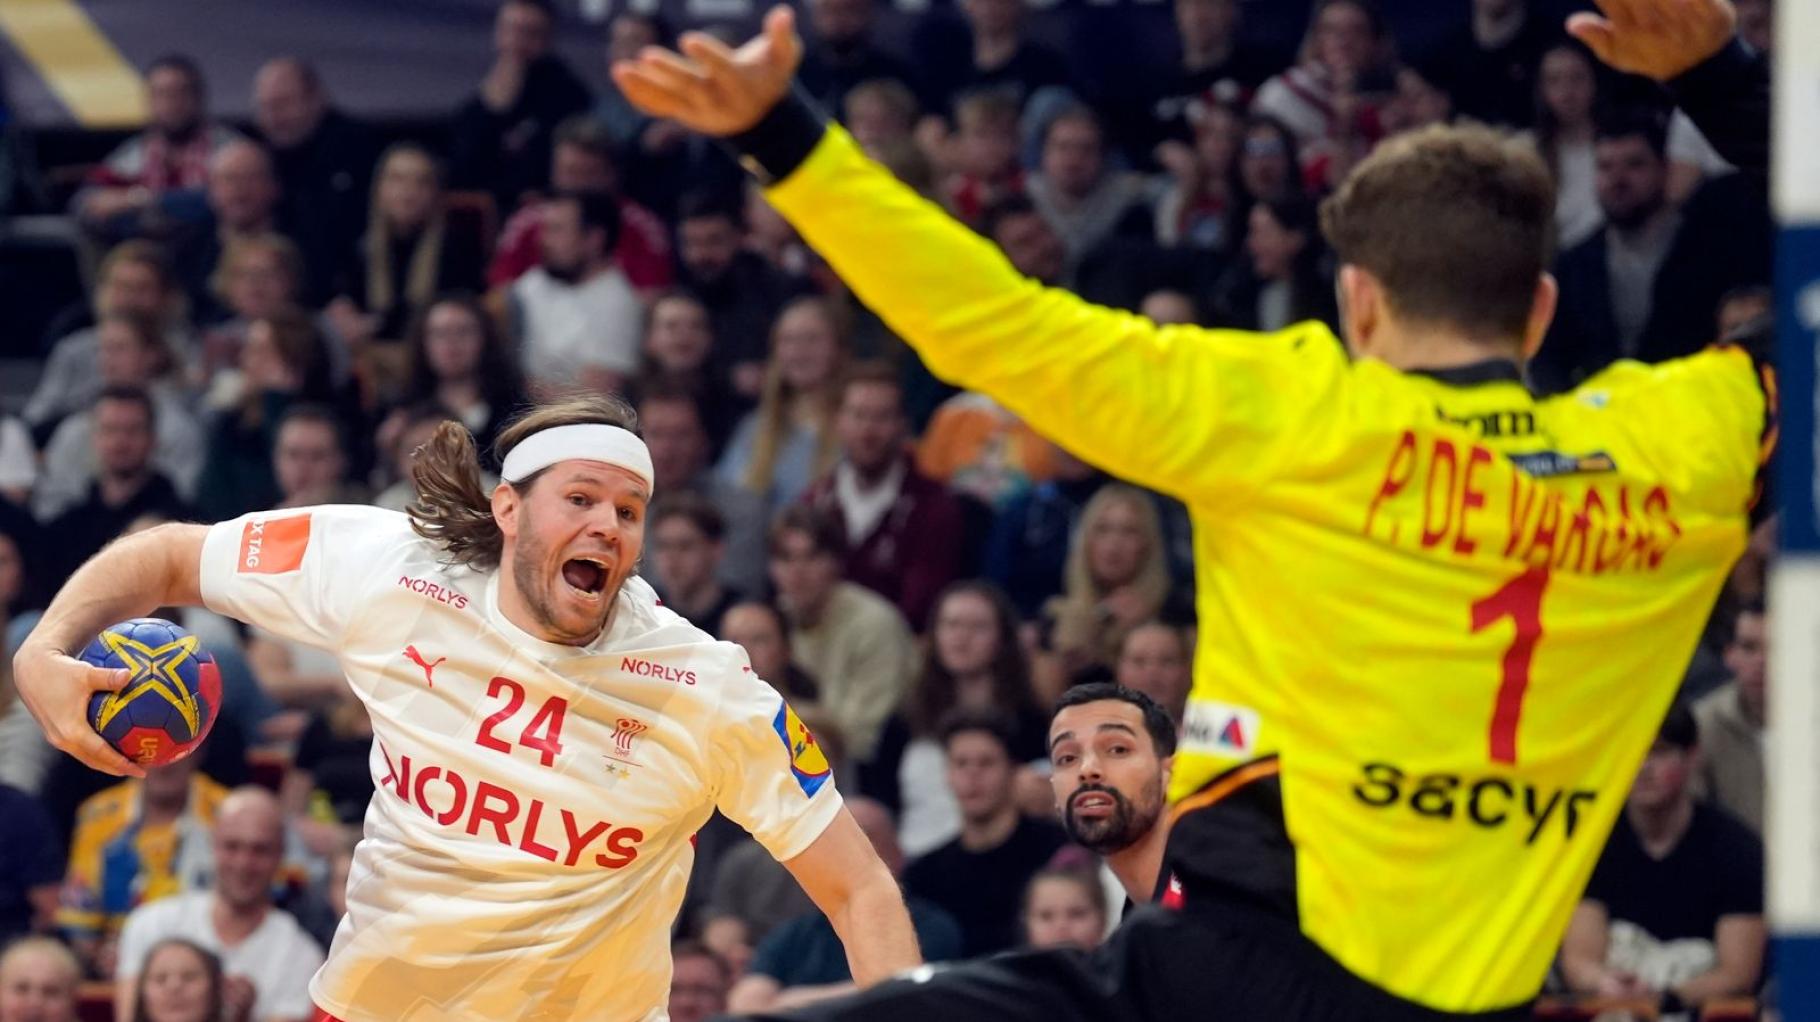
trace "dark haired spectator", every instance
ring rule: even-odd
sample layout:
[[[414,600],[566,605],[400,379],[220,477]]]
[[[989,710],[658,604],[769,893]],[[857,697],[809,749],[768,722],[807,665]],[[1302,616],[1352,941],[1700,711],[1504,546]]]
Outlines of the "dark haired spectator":
[[[81,965],[67,947],[50,937],[29,937],[12,942],[0,950],[0,1020],[26,1022],[75,1022],[78,1018],[78,989],[82,974]]]
[[[327,299],[341,264],[367,226],[369,191],[379,146],[372,128],[337,109],[316,67],[299,56],[280,56],[267,61],[256,72],[251,90],[253,122],[269,150],[279,184],[279,221],[301,250],[307,270],[308,299],[313,305]]]
[[[916,658],[912,636],[893,604],[861,586],[840,580],[846,551],[841,525],[829,516],[805,506],[793,506],[778,516],[770,531],[770,572],[780,605],[791,625],[790,642],[795,658],[819,681],[821,706],[840,730],[850,753],[857,759],[869,758],[880,729],[907,689]]]
[[[724,552],[725,520],[713,504],[699,495],[686,491],[660,496],[647,513],[647,528],[651,550],[646,576],[666,606],[705,631],[716,629],[728,609],[740,602],[740,595],[724,587],[720,579],[720,562]]]
[[[584,82],[551,49],[556,13],[546,0],[501,0],[493,25],[493,62],[474,95],[456,110],[451,131],[450,181],[457,187],[490,192],[499,211],[513,208],[523,193],[540,188],[549,178],[550,137],[562,119],[586,110],[593,101]]]
[[[1701,751],[1696,778],[1698,792],[1761,836],[1764,829],[1765,770],[1764,755],[1767,718],[1767,666],[1768,620],[1762,603],[1751,603],[1739,610],[1724,652],[1724,662],[1731,675],[1729,682],[1695,702],[1691,709],[1698,726]]]
[[[274,508],[293,508],[323,504],[358,504],[367,502],[367,493],[350,479],[350,454],[343,420],[334,409],[324,405],[307,403],[290,405],[280,419],[275,432],[271,457],[273,477],[276,481],[280,497]]]
[[[1098,874],[1079,868],[1047,868],[1034,875],[1025,887],[1021,916],[1024,944],[1035,948],[1070,947],[1090,952],[1101,943],[1107,931],[1107,908],[1104,889]]]
[[[672,977],[667,1012],[670,1022],[705,1022],[720,1015],[727,1008],[727,997],[732,980],[727,964],[715,953],[699,943],[685,940],[673,944],[671,949]]]
[[[961,831],[952,841],[910,862],[903,875],[905,893],[933,902],[961,924],[964,956],[972,957],[1008,948],[1019,942],[1019,907],[1025,885],[1067,842],[1062,829],[1052,821],[1022,815],[1015,800],[1015,768],[1004,726],[996,717],[960,714],[948,719],[940,729],[946,760],[946,776],[961,810]]]
[[[110,315],[124,315],[154,319],[162,325],[167,345],[186,369],[195,362],[198,352],[184,312],[185,300],[164,250],[154,243],[132,239],[111,248],[99,265],[92,302],[85,312],[90,324],[62,335],[51,349],[34,391],[19,414],[41,445],[63,417],[88,408],[104,385],[96,371],[99,344],[97,322]]]
[[[720,511],[726,524],[726,555],[722,563],[722,581],[732,589],[748,593],[762,592],[767,586],[766,532],[768,525],[768,506],[766,498],[722,477],[709,461],[712,448],[699,401],[691,391],[661,383],[643,386],[637,406],[642,433],[652,458],[658,493],[694,492],[706,498]]]
[[[952,494],[916,469],[907,446],[908,426],[903,407],[903,388],[896,369],[879,362],[854,366],[843,383],[835,427],[840,457],[831,472],[817,480],[804,495],[803,501],[842,522],[848,554],[843,576],[891,600],[915,631],[924,629],[938,592],[960,574],[965,546],[963,510]]]
[[[459,415],[433,400],[399,407],[390,414],[376,437],[375,447],[380,463],[375,469],[375,486],[381,489],[371,502],[376,506],[403,512],[419,496],[411,471],[415,451],[428,442],[444,421],[459,421]],[[488,485],[489,477],[483,476],[483,486]]]
[[[1305,160],[1337,144],[1343,147],[1362,141],[1367,147],[1379,136],[1378,107],[1392,88],[1390,64],[1394,42],[1377,5],[1369,0],[1317,0],[1308,22],[1308,28],[1296,65],[1265,82],[1258,92],[1252,112],[1276,118],[1293,132],[1305,150]]]
[[[224,974],[219,956],[186,938],[174,935],[159,942],[145,955],[145,966],[131,995],[130,1012],[119,1017],[138,1022],[251,1022],[252,999],[243,981],[233,983]]]
[[[6,820],[7,840],[0,844],[0,947],[20,936],[50,931],[56,914],[63,872],[59,842],[45,811],[34,796],[8,784],[0,783],[0,819]],[[7,698],[11,700],[10,681],[0,680],[8,687]]]
[[[1236,248],[1240,234],[1238,220],[1243,208],[1243,190],[1238,178],[1239,155],[1243,144],[1244,121],[1238,107],[1216,102],[1196,102],[1188,108],[1191,144],[1172,140],[1157,146],[1157,157],[1170,175],[1171,183],[1157,200],[1155,211],[1155,240],[1162,246],[1181,246],[1223,254]]]
[[[276,231],[281,193],[271,158],[258,142],[237,138],[219,147],[208,162],[204,212],[197,222],[173,238],[172,262],[177,276],[189,298],[195,319],[209,321],[222,318],[221,308],[209,285],[224,252],[234,240],[259,236]]]
[[[1564,36],[1552,10],[1530,0],[1472,0],[1470,21],[1434,49],[1445,70],[1456,109],[1461,115],[1485,123],[1510,127],[1530,126],[1537,112],[1532,99],[1536,89],[1538,70],[1547,49]]]
[[[175,358],[168,348],[161,324],[146,318],[110,314],[97,327],[97,361],[94,368],[105,393],[109,387],[141,389],[152,403],[154,432],[152,467],[171,481],[179,496],[186,500],[194,493],[203,462],[205,434],[195,415],[193,396],[181,383]],[[45,468],[35,487],[34,506],[41,520],[48,521],[82,500],[99,474],[101,449],[96,433],[100,425],[94,408],[63,419],[45,446]]]
[[[745,229],[743,213],[734,196],[695,191],[683,197],[676,216],[681,288],[696,296],[709,311],[718,346],[713,362],[726,367],[735,391],[749,399],[758,397],[766,354],[765,343],[783,306],[801,289],[783,273],[743,245]]]
[[[1595,147],[1596,124],[1595,114],[1599,101],[1599,78],[1594,58],[1578,43],[1565,41],[1550,47],[1541,57],[1536,83],[1535,128],[1523,136],[1533,142],[1555,180],[1557,245],[1564,250],[1579,245],[1603,225],[1605,217],[1598,198]]]
[[[1098,117],[1086,106],[1073,106],[1053,116],[1044,130],[1039,167],[1026,184],[1026,191],[1034,205],[1062,239],[1070,272],[1092,251],[1113,237],[1151,237],[1151,202],[1154,186],[1144,176],[1108,167],[1105,132]]]
[[[1532,383],[1543,394],[1567,390],[1622,357],[1659,361],[1648,334],[1657,293],[1657,277],[1672,249],[1681,221],[1680,213],[1668,203],[1665,128],[1660,118],[1649,112],[1628,112],[1607,117],[1599,124],[1595,145],[1597,195],[1607,226],[1558,258],[1554,271],[1560,290],[1557,315],[1543,345],[1529,365]]]
[[[1140,98],[1144,108],[1129,118],[1116,118],[1111,121],[1121,133],[1124,145],[1133,156],[1147,159],[1157,145],[1167,141],[1187,142],[1195,132],[1193,109],[1198,105],[1245,106],[1257,89],[1288,62],[1257,41],[1244,38],[1244,8],[1240,0],[1173,0],[1173,24],[1179,49],[1174,61],[1157,71]]]
[[[116,385],[103,390],[88,414],[94,464],[94,477],[76,503],[62,506],[46,523],[46,531],[56,553],[51,578],[64,578],[120,533],[133,519],[150,512],[177,518],[189,518],[190,510],[170,478],[159,470],[153,460],[158,438],[156,403],[143,388]]]
[[[1314,205],[1303,199],[1261,200],[1250,208],[1243,255],[1234,261],[1216,285],[1213,300],[1215,322],[1221,326],[1249,330],[1278,330],[1297,322],[1317,318],[1333,327],[1339,318],[1332,282],[1323,268],[1323,247]]]
[[[1070,277],[1069,250],[1057,228],[1026,194],[1009,194],[999,198],[983,208],[978,219],[977,230],[999,246],[1013,266],[1026,276],[1046,285],[1066,286]]]
[[[525,400],[517,365],[494,321],[480,302],[463,294],[450,294],[438,298],[418,316],[407,333],[403,387],[397,398],[400,405],[433,403],[447,410],[474,435],[478,449],[487,453],[503,425]]]
[[[1381,120],[1386,137],[1433,125],[1445,125],[1453,120],[1456,110],[1451,91],[1453,86],[1445,66],[1433,61],[1403,64],[1396,70],[1394,91],[1382,109]]]
[[[864,81],[891,80],[909,85],[918,81],[909,65],[878,48],[873,39],[876,16],[876,0],[809,0],[807,7],[809,32],[797,79],[810,96],[828,110],[841,110],[847,95]]]
[[[621,391],[637,371],[643,310],[625,275],[612,260],[620,231],[617,199],[601,192],[558,195],[541,205],[541,266],[521,276],[511,287],[511,315],[524,377],[533,396],[560,392],[577,386],[609,392]]]
[[[820,690],[816,681],[792,656],[788,621],[776,604],[747,598],[732,605],[724,612],[714,632],[718,637],[738,645],[745,650],[755,673],[794,704],[819,703]]]
[[[621,225],[612,256],[632,287],[644,297],[655,293],[673,284],[674,267],[668,226],[641,205],[619,196],[620,177],[613,153],[613,142],[606,128],[593,117],[578,115],[560,122],[554,134],[549,189],[552,194],[608,194],[617,198]],[[506,286],[540,263],[544,197],[539,195],[523,202],[501,227],[493,258],[486,272],[489,287]],[[616,21],[638,15],[622,14]]]
[[[840,120],[866,152],[890,166],[888,155],[906,145],[914,147],[913,137],[920,109],[916,96],[903,81],[888,78],[862,80],[847,89],[840,106]]]
[[[958,5],[966,24],[958,26],[951,21],[925,22],[915,41],[913,62],[922,71],[932,113],[949,114],[958,96],[983,88],[1002,88],[1011,92],[1022,109],[1045,88],[1067,88],[1071,77],[1066,61],[1057,53],[1030,36],[1024,0],[962,0]]]
[[[811,909],[782,924],[757,943],[750,965],[729,996],[729,1011],[756,1012],[798,1007],[851,992],[854,988],[846,956],[831,925],[821,913]],[[957,959],[962,953],[963,939],[959,925],[951,915],[934,904],[911,895],[905,899],[924,961],[939,962]],[[905,859],[889,809],[869,799],[848,799],[846,806],[892,875],[901,874]]]
[[[719,457],[737,423],[751,409],[752,401],[735,393],[729,380],[710,358],[717,347],[712,318],[701,301],[686,291],[668,291],[657,296],[647,308],[642,346],[643,368],[636,389],[641,394],[657,389],[684,393],[694,401],[708,434],[711,459]]]
[[[375,170],[368,226],[347,261],[347,272],[326,315],[340,338],[362,354],[357,362],[370,406],[395,390],[403,371],[401,341],[409,324],[426,310],[437,295],[450,291],[477,291],[481,287],[484,258],[481,239],[448,217],[439,164],[427,150],[409,142],[388,147]]]
[[[628,5],[619,9],[610,20],[607,28],[605,54],[608,67],[619,61],[633,59],[647,46],[673,46],[672,34],[661,14],[633,9]],[[604,127],[614,149],[628,152],[639,146],[647,131],[661,124],[630,105],[609,74],[593,108],[591,118]],[[673,125],[668,125],[668,131],[681,131]]]
[[[1244,199],[1248,202],[1292,199],[1304,195],[1306,188],[1301,173],[1300,145],[1294,133],[1278,119],[1253,112],[1245,121],[1242,146],[1238,160],[1238,177]]]
[[[1632,787],[1629,797],[1569,926],[1561,954],[1561,970],[1570,988],[1579,993],[1656,1000],[1667,1015],[1695,1011],[1712,999],[1752,993],[1761,977],[1767,941],[1763,912],[1763,847],[1750,830],[1723,810],[1696,803],[1688,786],[1699,754],[1695,719],[1683,705],[1671,709]]]
[[[199,489],[200,509],[206,518],[218,521],[275,504],[281,495],[271,465],[277,430],[286,410],[297,402],[328,402],[333,395],[323,342],[313,323],[299,312],[283,310],[251,323],[239,353],[238,370],[224,376],[211,397],[216,415],[209,437],[207,457]]]
[[[165,233],[182,222],[193,222],[201,211],[201,193],[207,182],[209,159],[223,146],[238,137],[232,130],[208,120],[206,86],[200,67],[188,56],[169,55],[153,60],[144,73],[148,119],[147,128],[123,142],[90,172],[86,183],[72,201],[72,211],[86,229],[104,239],[118,240],[135,234]]]
[[[1114,680],[1121,686],[1145,694],[1165,709],[1178,729],[1182,726],[1188,695],[1191,687],[1194,650],[1189,630],[1158,620],[1143,623],[1127,632],[1114,665]]]

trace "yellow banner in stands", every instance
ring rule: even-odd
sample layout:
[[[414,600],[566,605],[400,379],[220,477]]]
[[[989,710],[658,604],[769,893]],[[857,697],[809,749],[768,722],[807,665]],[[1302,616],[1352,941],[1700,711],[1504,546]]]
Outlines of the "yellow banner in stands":
[[[143,123],[146,117],[143,82],[138,72],[100,31],[75,0],[5,0],[0,3],[0,30],[34,67],[42,79],[82,126],[93,128],[132,126]]]

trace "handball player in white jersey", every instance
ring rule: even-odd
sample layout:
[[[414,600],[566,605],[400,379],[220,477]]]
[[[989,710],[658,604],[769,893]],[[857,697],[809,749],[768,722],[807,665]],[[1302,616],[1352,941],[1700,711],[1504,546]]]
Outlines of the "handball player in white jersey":
[[[536,409],[500,436],[504,482],[485,494],[471,438],[450,422],[418,453],[413,471],[421,497],[407,515],[358,505],[257,513],[213,526],[170,524],[113,543],[71,577],[15,658],[16,686],[53,744],[104,771],[140,774],[89,727],[85,707],[91,691],[118,688],[125,673],[91,668],[70,657],[104,626],[169,605],[200,605],[333,653],[372,717],[375,790],[349,879],[347,913],[310,991],[324,1016],[354,1022],[406,1020],[662,1020],[670,980],[669,937],[693,860],[692,836],[716,807],[747,829],[790,870],[842,937],[855,978],[863,985],[919,963],[912,927],[893,879],[842,805],[818,746],[777,692],[753,674],[738,646],[715,641],[664,607],[635,572],[653,472],[630,409],[614,398],[577,398]]]

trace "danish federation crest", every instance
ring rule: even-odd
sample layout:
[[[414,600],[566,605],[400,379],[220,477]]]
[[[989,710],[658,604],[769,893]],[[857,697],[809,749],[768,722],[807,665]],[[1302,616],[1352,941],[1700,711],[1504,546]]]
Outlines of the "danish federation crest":
[[[828,780],[831,775],[831,767],[821,747],[805,724],[785,702],[780,708],[772,724],[788,751],[791,771],[806,796],[814,796]]]

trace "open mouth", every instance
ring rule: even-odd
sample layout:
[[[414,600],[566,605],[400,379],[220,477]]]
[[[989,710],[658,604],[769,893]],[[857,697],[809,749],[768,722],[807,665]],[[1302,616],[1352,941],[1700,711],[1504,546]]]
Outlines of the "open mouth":
[[[588,598],[598,598],[604,588],[607,578],[607,569],[603,562],[590,558],[573,558],[564,562],[561,573],[565,582],[571,589]]]
[[[1116,808],[1116,801],[1111,794],[1100,792],[1088,792],[1076,796],[1073,802],[1073,809],[1076,816],[1086,818],[1100,818],[1111,815]]]

